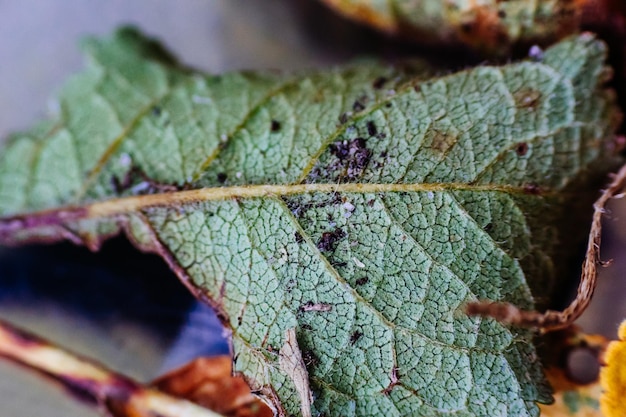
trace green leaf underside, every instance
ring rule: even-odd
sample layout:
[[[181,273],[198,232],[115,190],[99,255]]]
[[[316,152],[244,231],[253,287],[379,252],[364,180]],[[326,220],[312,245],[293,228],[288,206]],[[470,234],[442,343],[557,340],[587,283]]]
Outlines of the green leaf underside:
[[[0,238],[6,242],[70,237],[92,245],[124,226],[137,245],[161,252],[181,277],[207,296],[232,329],[236,369],[247,376],[255,389],[275,393],[287,414],[300,414],[300,400],[290,376],[279,366],[279,352],[289,328],[295,328],[314,394],[314,415],[537,416],[536,401],[550,400],[530,332],[507,328],[491,320],[466,316],[463,305],[477,299],[505,300],[532,309],[534,296],[545,297],[557,278],[560,252],[571,242],[563,204],[584,194],[583,186],[617,164],[610,146],[617,119],[611,93],[603,89],[605,46],[588,34],[567,40],[546,51],[543,61],[478,68],[438,78],[427,78],[425,69],[396,69],[369,63],[344,69],[300,74],[246,73],[207,76],[176,67],[138,33],[125,29],[109,39],[87,41],[88,69],[71,80],[58,99],[58,117],[26,133],[13,136],[0,154]],[[84,207],[75,217],[49,216],[37,211]],[[30,227],[11,228],[18,218]]]

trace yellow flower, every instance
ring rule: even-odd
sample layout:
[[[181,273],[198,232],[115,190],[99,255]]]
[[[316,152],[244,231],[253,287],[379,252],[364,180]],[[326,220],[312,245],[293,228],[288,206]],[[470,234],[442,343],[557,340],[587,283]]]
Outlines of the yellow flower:
[[[601,411],[605,417],[626,417],[626,319],[620,326],[618,333],[619,340],[611,342],[608,347],[605,356],[605,360],[606,366],[603,367],[600,374],[601,385],[604,391],[600,399]]]

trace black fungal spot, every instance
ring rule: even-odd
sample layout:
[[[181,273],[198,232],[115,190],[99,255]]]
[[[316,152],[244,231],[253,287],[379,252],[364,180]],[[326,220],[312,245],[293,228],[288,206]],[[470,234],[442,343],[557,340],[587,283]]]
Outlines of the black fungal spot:
[[[375,200],[373,199],[371,199],[367,201],[367,205],[370,207],[373,207],[375,203]]]
[[[374,122],[372,121],[368,121],[367,124],[367,130],[370,137],[375,136],[377,135],[378,131],[376,126]]]
[[[217,181],[222,184],[227,180],[227,174],[223,173],[218,173],[217,176]]]
[[[280,131],[281,127],[281,123],[280,122],[276,120],[272,120],[271,123],[271,131],[275,133],[276,132]]]
[[[332,154],[338,158],[340,163],[335,169],[343,168],[345,172],[345,176],[349,179],[354,179],[361,176],[371,158],[371,150],[367,149],[365,139],[360,137],[347,141],[340,141],[330,145],[329,148]]]
[[[382,88],[387,81],[387,78],[381,76],[374,80],[374,81],[372,84],[372,85],[374,89],[378,89]]]
[[[296,242],[297,243],[299,244],[303,242],[304,239],[303,238],[301,234],[297,231],[293,233],[295,234],[294,235]]]
[[[393,106],[391,102],[387,102],[385,105],[386,108],[391,108]]]
[[[363,333],[357,330],[351,334],[350,340],[351,344],[353,344],[357,342],[363,335]]]
[[[519,143],[518,143],[515,149],[517,155],[522,156],[526,155],[528,151],[528,144],[525,142],[521,142]]]
[[[300,323],[300,327],[305,330],[312,330],[312,326],[306,323],[302,323],[301,325]]]
[[[151,111],[153,116],[158,117],[162,114],[162,111],[160,107],[158,106],[153,106]]]
[[[365,109],[365,105],[359,100],[356,100],[353,104],[353,109],[355,112],[359,112]]]
[[[369,280],[369,278],[367,277],[362,277],[360,278],[359,278],[355,281],[358,286],[366,284]]]
[[[346,124],[347,122],[349,117],[348,113],[343,112],[339,117],[339,122],[342,124]]]
[[[338,228],[331,232],[324,232],[321,237],[317,244],[317,247],[320,251],[325,252],[334,251],[336,247],[339,240],[346,236],[346,233],[342,229]]]

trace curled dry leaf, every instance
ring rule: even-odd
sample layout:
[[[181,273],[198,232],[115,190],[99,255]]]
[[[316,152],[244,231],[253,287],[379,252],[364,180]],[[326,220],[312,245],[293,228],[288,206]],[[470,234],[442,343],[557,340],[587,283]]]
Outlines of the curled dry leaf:
[[[556,40],[579,30],[583,20],[593,17],[604,17],[613,5],[612,0],[513,0],[503,1],[493,0],[479,1],[455,0],[321,0],[327,4],[347,16],[366,23],[389,33],[400,34],[411,37],[420,42],[461,42],[485,51],[500,53],[507,51],[514,43],[547,42]]]
[[[285,361],[285,346],[297,351],[286,330],[293,329],[313,394],[312,414],[332,416],[404,415],[535,416],[540,402],[551,400],[529,329],[512,329],[490,318],[467,316],[465,305],[484,298],[533,310],[536,299],[548,301],[558,282],[568,276],[568,266],[589,221],[591,204],[608,171],[620,166],[615,131],[621,120],[613,92],[607,89],[606,46],[589,33],[567,39],[532,60],[501,66],[484,66],[436,78],[427,68],[417,72],[375,64],[293,74],[243,72],[212,76],[179,67],[162,49],[133,30],[122,30],[111,38],[86,41],[89,68],[71,80],[58,99],[62,112],[32,130],[13,137],[0,152],[0,242],[6,244],[67,239],[97,249],[104,239],[123,230],[139,248],[159,253],[197,297],[212,304],[232,334],[236,370],[283,415],[301,414],[307,396],[300,365]]]
[[[178,397],[184,398],[229,417],[272,417],[275,413],[264,403],[251,393],[250,388],[241,376],[232,376],[232,358],[227,355],[213,357],[199,358],[180,368],[158,378],[152,385],[162,391]]]

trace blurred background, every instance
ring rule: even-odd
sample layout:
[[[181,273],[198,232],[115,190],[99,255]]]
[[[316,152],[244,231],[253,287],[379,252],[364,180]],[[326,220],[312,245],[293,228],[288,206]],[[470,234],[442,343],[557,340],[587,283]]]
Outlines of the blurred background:
[[[462,50],[446,55],[386,37],[338,17],[313,0],[108,0],[24,0],[19,2],[0,0],[0,138],[27,127],[46,116],[46,104],[69,75],[82,69],[82,58],[76,43],[85,35],[105,35],[123,24],[135,24],[149,35],[157,37],[186,64],[214,74],[235,69],[271,68],[284,69],[327,66],[363,56],[376,56],[388,61],[408,56],[425,55],[456,68],[478,62],[477,58]],[[164,371],[202,354],[226,353],[227,347],[221,328],[208,308],[197,304],[159,257],[139,253],[122,237],[106,243],[97,255],[69,244],[0,249],[0,318],[11,321],[76,351],[92,357],[141,381],[148,381]],[[626,220],[626,205],[615,202],[607,219],[602,257],[615,259],[613,265],[603,271],[594,303],[579,322],[586,330],[614,337],[618,324],[626,315],[626,280],[620,278],[626,270]],[[0,359],[0,402],[3,416],[69,417],[98,415],[91,407],[72,400],[60,389],[41,377]],[[574,289],[577,277],[571,277]]]

